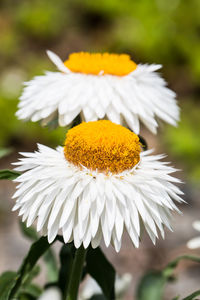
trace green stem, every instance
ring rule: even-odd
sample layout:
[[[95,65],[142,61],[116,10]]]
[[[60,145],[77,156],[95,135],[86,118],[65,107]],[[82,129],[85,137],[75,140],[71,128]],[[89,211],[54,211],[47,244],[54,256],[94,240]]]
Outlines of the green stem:
[[[82,246],[76,250],[76,251],[72,269],[72,273],[71,273],[69,285],[67,294],[65,298],[67,300],[77,300],[78,291],[81,278],[82,274],[83,268],[84,263],[87,250]]]

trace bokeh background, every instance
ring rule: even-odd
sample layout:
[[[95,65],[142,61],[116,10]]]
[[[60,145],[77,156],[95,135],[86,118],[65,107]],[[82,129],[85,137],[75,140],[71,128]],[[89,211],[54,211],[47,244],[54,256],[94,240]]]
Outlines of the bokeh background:
[[[49,49],[57,53],[64,61],[70,52],[87,51],[129,53],[136,63],[154,63],[163,64],[162,74],[176,93],[181,109],[181,120],[177,129],[162,123],[157,137],[153,136],[144,129],[142,133],[150,147],[155,147],[157,152],[164,152],[168,154],[168,160],[173,161],[173,165],[183,170],[177,174],[185,183],[183,188],[188,205],[182,205],[183,216],[175,216],[173,221],[174,233],[167,232],[165,241],[159,240],[155,248],[145,235],[139,251],[133,248],[126,236],[120,254],[116,256],[112,249],[106,250],[107,255],[115,265],[119,273],[129,272],[133,273],[133,280],[126,299],[133,299],[140,277],[148,270],[162,267],[171,259],[183,253],[200,254],[200,250],[192,251],[186,248],[187,240],[199,234],[192,229],[192,222],[200,217],[200,191],[198,185],[200,177],[200,80],[200,0],[175,0],[171,1],[161,0],[100,0],[56,0],[1,0],[0,5],[0,155],[7,151],[7,156],[0,159],[0,168],[11,168],[10,163],[18,158],[17,151],[34,151],[37,142],[43,143],[53,147],[63,142],[65,135],[65,129],[61,128],[51,131],[47,128],[41,128],[39,124],[25,123],[17,120],[15,116],[19,96],[22,89],[22,82],[29,80],[35,75],[43,74],[44,70],[57,70],[48,59],[45,50]],[[30,244],[20,233],[17,215],[11,212],[12,202],[11,197],[14,190],[14,184],[10,182],[0,181],[0,272],[9,269],[17,269]],[[190,263],[181,263],[177,270],[177,280],[166,287],[166,300],[178,295],[185,296],[195,290],[199,289],[200,266]]]

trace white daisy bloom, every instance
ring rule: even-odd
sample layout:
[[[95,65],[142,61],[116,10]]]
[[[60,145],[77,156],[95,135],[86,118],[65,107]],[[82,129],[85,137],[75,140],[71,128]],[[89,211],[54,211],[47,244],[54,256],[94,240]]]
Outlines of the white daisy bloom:
[[[38,151],[31,153],[20,153],[25,157],[20,159],[15,170],[25,172],[15,180],[19,184],[13,198],[17,198],[13,211],[19,209],[19,215],[23,216],[21,221],[26,221],[30,227],[37,218],[37,230],[48,236],[49,243],[53,241],[58,233],[63,235],[65,243],[73,241],[77,249],[82,244],[86,249],[91,242],[93,248],[97,247],[103,238],[106,246],[113,245],[116,251],[120,250],[123,231],[127,231],[135,247],[139,246],[141,223],[144,227],[154,244],[159,230],[164,238],[164,225],[170,229],[171,211],[179,211],[173,201],[182,202],[181,196],[182,192],[173,184],[181,181],[170,175],[175,169],[160,161],[165,155],[151,155],[151,151],[141,152],[138,136],[126,128],[108,121],[104,120],[79,124],[68,131],[64,147],[59,147],[55,150],[42,145],[38,145]]]
[[[131,60],[129,55],[121,54],[122,55],[103,53],[105,54],[74,53],[69,56],[69,59],[64,62],[55,54],[51,51],[47,51],[48,56],[56,66],[60,72],[47,72],[42,76],[37,76],[30,81],[25,82],[25,87],[20,99],[18,110],[16,114],[19,119],[24,120],[30,120],[34,122],[41,120],[43,125],[47,124],[51,121],[57,119],[60,126],[64,126],[68,125],[80,114],[85,122],[101,119],[108,119],[118,124],[125,124],[138,135],[140,131],[140,120],[151,132],[156,133],[158,125],[156,118],[157,117],[172,125],[176,126],[176,124],[179,119],[179,109],[175,99],[176,95],[173,91],[166,87],[166,81],[156,72],[163,66],[154,64],[150,65],[137,65]]]
[[[200,236],[195,238],[194,238],[188,241],[187,246],[187,247],[191,249],[195,249],[200,248]],[[198,231],[200,231],[200,221],[195,221],[193,224],[193,228]]]
[[[130,273],[126,273],[121,276],[120,276],[117,274],[115,282],[115,294],[116,300],[124,299],[124,297],[131,283],[132,279],[132,275]],[[93,296],[98,295],[102,295],[103,293],[101,289],[97,283],[93,278],[89,276],[85,284],[83,289],[80,294],[79,299],[80,300],[88,300],[92,298]]]
[[[41,296],[37,299],[40,300],[51,300],[49,299],[56,300],[62,300],[62,296],[61,292],[57,287],[53,286],[48,288],[40,295]]]

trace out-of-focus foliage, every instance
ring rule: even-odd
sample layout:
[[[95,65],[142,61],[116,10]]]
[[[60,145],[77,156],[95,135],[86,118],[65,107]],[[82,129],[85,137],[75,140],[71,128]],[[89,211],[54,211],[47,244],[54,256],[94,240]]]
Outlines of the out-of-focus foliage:
[[[65,59],[70,52],[82,50],[124,52],[130,53],[136,62],[160,63],[164,65],[163,72],[170,85],[178,94],[178,98],[181,106],[181,98],[190,96],[190,114],[186,113],[188,108],[184,105],[179,129],[170,128],[167,132],[167,144],[171,146],[168,148],[182,159],[187,162],[193,178],[198,177],[200,172],[196,167],[198,146],[198,134],[194,134],[193,127],[196,133],[198,131],[195,124],[196,104],[194,109],[193,99],[197,96],[200,74],[200,0],[176,0],[172,1],[158,0],[126,0],[122,1],[118,0],[56,0],[17,0],[2,0],[0,4],[0,25],[1,29],[0,36],[0,66],[1,70],[0,79],[0,109],[1,113],[0,124],[1,128],[0,135],[0,147],[9,146],[13,141],[30,140],[42,142],[62,143],[65,130],[60,129],[50,133],[48,129],[43,129],[37,124],[30,123],[25,124],[17,120],[14,115],[21,90],[23,81],[31,79],[35,75],[42,74],[44,70],[50,69],[55,70],[54,66],[50,63],[45,53],[48,48],[53,50]],[[195,136],[194,141],[186,142],[186,138],[181,140],[180,136]]]
[[[121,1],[117,0],[106,0],[96,1],[88,0],[84,1],[80,0],[57,0],[59,1],[47,0],[40,1],[22,0],[17,1],[11,0],[4,0],[1,5],[2,9],[0,20],[3,29],[0,37],[1,45],[1,53],[5,56],[18,53],[24,59],[32,53],[43,50],[43,47],[50,46],[54,48],[63,48],[62,45],[67,45],[65,52],[81,49],[83,43],[82,41],[85,37],[87,44],[87,49],[92,49],[97,48],[100,50],[127,51],[135,55],[138,61],[153,61],[179,65],[187,64],[191,72],[194,77],[200,75],[200,58],[199,54],[200,50],[199,34],[200,18],[200,2],[196,0],[187,1],[183,0],[175,0],[171,3],[164,0],[155,0],[151,1],[145,0],[138,1],[130,0]],[[77,45],[69,44],[72,34],[75,38],[80,39]],[[94,35],[95,32],[100,34]]]
[[[137,290],[137,294],[136,299],[139,300],[162,300],[164,296],[164,289],[166,285],[175,280],[174,273],[175,269],[182,260],[187,260],[195,262],[200,263],[200,258],[196,256],[187,255],[183,255],[178,257],[169,263],[166,267],[159,271],[151,271],[143,276],[140,281]],[[194,300],[196,296],[200,294],[199,290],[185,298],[181,298],[183,300]],[[176,297],[171,300],[177,300],[181,297],[177,296]]]
[[[169,150],[176,158],[178,160],[185,165],[185,169],[190,176],[193,181],[197,183],[200,179],[200,133],[200,124],[199,120],[200,116],[200,106],[197,101],[196,103],[188,100],[187,102],[183,103],[182,107],[181,120],[177,128],[167,127],[163,139]]]
[[[16,109],[17,105],[17,99],[12,98],[0,97],[0,110],[1,114],[0,123],[0,146],[11,145],[15,146],[14,144],[16,143],[33,144],[33,142],[41,142],[45,141],[55,146],[58,144],[62,144],[63,140],[65,136],[65,131],[63,128],[59,128],[55,131],[47,128],[42,128],[39,124],[28,122],[30,123],[24,123],[18,120],[15,116]]]
[[[102,20],[102,22],[109,24],[109,31],[106,32],[109,36],[109,42],[108,46],[114,51],[122,51],[126,50],[137,56],[138,61],[142,60],[153,61],[172,64],[187,64],[194,76],[200,76],[200,46],[199,37],[200,15],[200,2],[197,0],[193,0],[189,2],[184,0],[167,1],[163,0],[155,0],[151,1],[145,0],[138,1],[128,0],[122,1],[108,0],[96,1],[88,0],[84,1],[78,0],[71,0],[70,2],[82,7],[84,12],[82,17],[88,18],[86,22],[92,17],[96,16],[96,20]],[[78,18],[81,19],[79,13]]]
[[[38,142],[44,141],[49,142],[55,145],[58,143],[62,143],[64,137],[65,131],[63,128],[58,128],[56,132],[47,128],[43,128],[38,124],[30,122],[26,123],[20,121],[15,117],[15,113],[17,109],[17,105],[18,101],[17,99],[20,94],[22,83],[25,78],[25,72],[19,69],[12,68],[8,70],[5,70],[2,76],[0,76],[0,110],[1,114],[0,123],[0,145],[1,147],[9,144],[13,144],[13,140],[15,142],[32,143],[34,140]],[[37,64],[33,65],[33,70],[37,70]]]
[[[67,20],[67,11],[63,10],[62,3],[61,1],[56,3],[51,0],[45,0],[41,1],[37,0],[35,1],[21,1],[21,5],[17,5],[17,9],[14,18],[19,31],[24,34],[25,34],[27,38],[36,38],[44,40],[42,41],[47,41],[57,36],[62,29]]]

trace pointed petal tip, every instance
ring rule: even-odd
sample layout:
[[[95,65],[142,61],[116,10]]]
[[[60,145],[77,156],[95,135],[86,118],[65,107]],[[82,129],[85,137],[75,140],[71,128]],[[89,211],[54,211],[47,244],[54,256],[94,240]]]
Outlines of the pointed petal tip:
[[[13,212],[17,210],[18,208],[14,206],[11,210]]]
[[[53,52],[52,51],[47,49],[46,52],[49,57]]]
[[[56,238],[53,236],[49,236],[49,233],[48,236],[48,241],[50,245],[54,240]]]
[[[65,73],[70,73],[70,71],[65,65],[58,55],[57,55],[53,52],[49,50],[46,51],[46,52],[49,58],[55,65],[58,69],[59,70],[64,73],[67,74]]]

